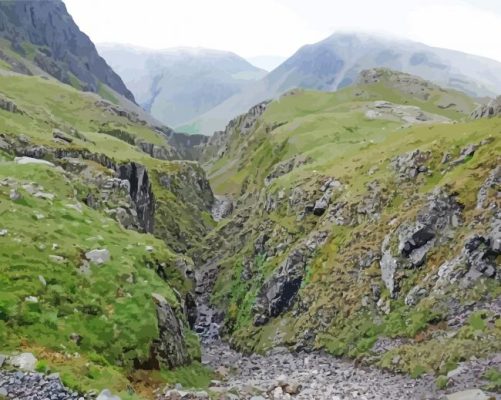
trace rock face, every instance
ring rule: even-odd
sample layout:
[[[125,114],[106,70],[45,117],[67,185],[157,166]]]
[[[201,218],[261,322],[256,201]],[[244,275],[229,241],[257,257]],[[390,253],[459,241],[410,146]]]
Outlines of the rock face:
[[[257,327],[267,322],[270,317],[275,317],[279,315],[290,308],[299,290],[304,275],[306,263],[306,256],[302,250],[296,249],[291,252],[286,259],[274,273],[270,279],[265,282],[258,295],[253,310],[255,314],[254,323]]]
[[[143,165],[132,162],[119,167],[117,173],[119,178],[128,180],[130,183],[130,195],[136,207],[137,216],[144,231],[149,232],[153,232],[154,228],[155,200],[147,170]]]
[[[382,255],[380,262],[382,279],[392,296],[398,291],[398,283],[394,280],[397,269],[417,268],[425,264],[427,252],[434,246],[448,240],[452,230],[458,227],[462,220],[462,205],[457,200],[455,195],[448,193],[444,188],[439,188],[428,195],[426,204],[419,212],[415,223],[409,224],[403,224],[383,240],[381,251]],[[397,243],[397,253],[391,249],[392,241]]]
[[[491,101],[484,105],[479,106],[471,115],[472,119],[489,118],[499,116],[501,115],[501,95],[495,99],[491,100]]]
[[[292,171],[292,170],[310,162],[311,162],[311,158],[303,156],[297,156],[282,162],[275,165],[273,169],[270,173],[265,179],[265,185],[267,186],[271,184],[274,180],[283,175],[287,174]]]
[[[199,160],[202,162],[213,162],[217,159],[223,157],[227,150],[233,135],[248,135],[252,130],[258,121],[260,116],[264,113],[270,101],[264,101],[252,107],[245,113],[231,120],[227,125],[224,131],[217,131],[210,137],[202,152]]]
[[[177,172],[167,175],[160,175],[159,180],[161,185],[183,200],[186,203],[191,203],[195,205],[200,209],[210,211],[214,203],[214,196],[209,182],[203,170],[198,163],[192,162],[186,162],[178,165]]]
[[[117,74],[113,71],[99,55],[94,45],[86,34],[81,32],[67,11],[63,2],[59,0],[48,1],[27,0],[29,1],[0,1],[0,37],[10,41],[13,49],[24,55],[23,41],[39,47],[34,56],[34,62],[43,70],[64,83],[71,84],[70,73],[79,79],[86,91],[98,92],[103,84],[107,85],[133,102],[134,97]]]
[[[174,368],[189,363],[190,359],[185,343],[182,330],[182,324],[164,297],[159,294],[153,293],[152,298],[156,306],[159,333],[159,337],[152,346],[152,354],[149,362],[149,366],[157,369],[162,365],[168,368]]]

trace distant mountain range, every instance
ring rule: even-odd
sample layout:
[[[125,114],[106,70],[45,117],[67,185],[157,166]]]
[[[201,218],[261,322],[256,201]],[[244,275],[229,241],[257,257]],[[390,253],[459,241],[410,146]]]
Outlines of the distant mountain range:
[[[435,48],[416,42],[356,33],[337,33],[317,43],[304,46],[282,63],[280,58],[269,56],[259,57],[249,60],[261,66],[281,64],[268,73],[233,53],[204,49],[180,48],[161,51],[138,49],[120,45],[98,45],[100,53],[119,74],[134,94],[139,104],[159,120],[182,132],[208,134],[223,129],[228,121],[263,100],[276,98],[294,88],[334,91],[354,83],[361,70],[376,67],[383,67],[416,75],[446,87],[457,89],[476,97],[495,96],[501,93],[501,63],[482,57],[445,49]]]
[[[227,99],[239,93],[266,75],[266,71],[253,66],[249,62],[233,53],[199,48],[179,48],[157,51],[112,44],[98,45],[101,54],[120,75],[135,95],[138,103],[159,120],[174,127],[179,127],[207,112]]]
[[[223,102],[213,109],[193,121],[192,125],[200,133],[211,134],[215,131],[223,129],[227,121],[265,99],[274,99],[292,88],[302,88],[326,91],[333,91],[352,84],[362,70],[373,67],[384,67],[416,75],[446,87],[454,88],[477,97],[498,95],[501,91],[501,63],[490,59],[450,50],[435,48],[419,43],[406,40],[399,40],[361,34],[334,34],[323,41],[302,47],[292,56],[258,82]]]

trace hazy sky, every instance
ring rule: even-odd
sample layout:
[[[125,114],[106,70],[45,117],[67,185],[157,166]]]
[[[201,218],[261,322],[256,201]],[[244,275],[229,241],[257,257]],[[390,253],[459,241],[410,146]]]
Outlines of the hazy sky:
[[[158,49],[181,46],[203,47],[233,51],[243,56],[272,55],[289,56],[304,44],[316,42],[339,30],[379,32],[417,40],[430,45],[454,49],[485,56],[501,61],[501,0],[64,0],[68,9],[80,27],[95,43],[114,42]]]

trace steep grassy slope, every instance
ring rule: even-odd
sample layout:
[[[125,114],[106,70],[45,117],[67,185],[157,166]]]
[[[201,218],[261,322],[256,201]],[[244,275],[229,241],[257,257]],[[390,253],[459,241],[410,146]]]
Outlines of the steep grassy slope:
[[[175,151],[169,145],[165,134],[136,114],[93,93],[86,93],[45,76],[30,76],[12,71],[9,65],[0,66],[0,265],[0,340],[2,353],[21,350],[33,352],[39,359],[38,370],[59,371],[66,385],[79,390],[100,390],[105,387],[122,394],[124,398],[152,398],[152,390],[167,383],[206,384],[210,374],[198,362],[200,351],[197,337],[189,329],[193,316],[190,273],[193,262],[179,253],[197,245],[213,224],[209,214],[213,196],[203,170],[193,161],[166,161]],[[13,160],[16,155],[48,160],[55,165],[18,163]],[[107,250],[104,263],[92,262],[92,250]]]
[[[462,119],[475,108],[474,102],[467,96],[453,90],[446,91],[435,85],[409,75],[382,70],[372,70],[360,79],[362,84],[348,87],[334,94],[297,90],[291,91],[269,105],[262,117],[257,119],[251,130],[245,127],[245,135],[231,122],[226,132],[213,138],[205,151],[205,157],[202,161],[208,161],[208,171],[214,190],[218,193],[238,194],[244,181],[251,181],[260,186],[273,165],[299,154],[312,159],[304,168],[310,171],[323,167],[335,165],[335,157],[347,155],[385,139],[392,131],[403,129],[410,124]],[[385,101],[398,105],[386,110],[378,105],[377,101]],[[225,154],[217,158],[217,152]],[[415,110],[406,106],[420,108]]]
[[[226,311],[225,328],[233,344],[242,349],[259,351],[282,343],[297,349],[323,348],[333,354],[359,357],[362,362],[378,363],[384,367],[418,375],[426,371],[443,374],[454,368],[457,362],[473,356],[486,357],[500,351],[501,327],[497,319],[501,291],[499,281],[499,165],[501,122],[499,118],[470,121],[468,115],[474,107],[472,100],[458,92],[443,89],[410,76],[383,70],[364,71],[359,84],[334,93],[295,91],[270,104],[258,106],[230,123],[225,133],[212,137],[207,153],[209,175],[216,193],[232,196],[237,209],[207,237],[207,246],[218,249],[208,258],[222,268],[213,293],[213,302]]]
[[[130,381],[126,378],[134,366],[150,358],[150,348],[159,335],[155,304],[151,297],[152,293],[163,294],[180,318],[184,320],[181,295],[189,290],[189,284],[175,266],[177,257],[159,239],[122,228],[119,223],[98,210],[91,209],[80,202],[80,197],[88,191],[88,186],[73,175],[45,165],[18,165],[5,157],[0,163],[0,208],[1,224],[0,277],[2,288],[0,295],[0,336],[3,353],[11,351],[33,351],[39,359],[38,369],[60,372],[64,382],[72,388],[80,390],[100,390],[106,387],[125,394]],[[85,254],[96,249],[107,249],[110,258],[101,265],[87,261]],[[186,324],[184,329],[193,359],[197,358],[198,344]],[[159,269],[163,271],[163,278],[158,274]]]
[[[210,208],[211,196],[209,187],[185,185],[187,175],[191,175],[195,181],[200,178],[203,186],[203,172],[196,164],[188,162],[170,162],[151,157],[150,155],[166,158],[174,154],[175,150],[170,147],[165,136],[137,116],[107,102],[93,94],[87,94],[52,80],[47,80],[41,77],[30,77],[19,75],[0,76],[1,87],[0,94],[5,101],[15,104],[17,112],[0,109],[0,129],[2,133],[15,137],[22,134],[32,142],[30,146],[43,146],[53,152],[73,154],[86,153],[102,154],[117,164],[133,161],[143,165],[149,170],[156,197],[158,223],[155,233],[166,240],[177,250],[185,250],[188,243],[196,241],[209,227],[200,213]],[[175,196],[183,190],[200,192],[190,198],[186,196]],[[55,129],[61,132],[71,143],[54,137],[53,133]],[[194,205],[200,195],[201,203]]]

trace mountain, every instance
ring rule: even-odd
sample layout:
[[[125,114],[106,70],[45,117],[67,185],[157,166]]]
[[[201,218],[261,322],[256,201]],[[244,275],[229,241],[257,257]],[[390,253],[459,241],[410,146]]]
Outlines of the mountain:
[[[501,269],[501,98],[482,103],[462,91],[443,87],[414,75],[383,68],[361,70],[348,86],[332,91],[293,89],[274,100],[259,102],[211,137],[174,133],[106,83],[94,94],[76,76],[68,81],[45,71],[35,57],[46,50],[30,37],[21,47],[36,50],[23,53],[7,39],[0,39],[0,330],[0,399],[91,399],[108,400],[369,398],[374,399],[495,399],[501,390]],[[54,23],[54,14],[44,12],[45,1],[25,2],[34,33],[43,35]],[[3,25],[22,26],[16,13],[4,14]],[[69,17],[60,22],[62,33],[74,25]],[[318,74],[320,63],[303,65]],[[84,54],[71,63],[87,64]]]
[[[98,50],[124,80],[142,106],[155,117],[164,123],[182,130],[193,131],[186,123],[208,111],[227,99],[243,90],[258,79],[263,77],[266,72],[254,66],[234,53],[200,48],[178,48],[159,51],[140,49],[119,45],[101,45]]]
[[[0,38],[7,42],[12,50],[33,62],[39,68],[62,82],[76,86],[86,91],[105,94],[107,86],[129,100],[134,102],[134,97],[117,74],[113,71],[99,55],[94,45],[86,34],[81,31],[68,13],[64,4],[61,0],[44,1],[21,1],[8,0],[0,2]],[[2,52],[0,56],[0,60],[9,63],[9,56]]]
[[[269,55],[261,55],[263,56],[258,56],[247,58],[248,61],[252,64],[267,71],[271,71],[277,67],[287,59],[286,57]]]
[[[501,169],[499,163],[501,147],[501,118],[495,116],[496,102],[471,113],[476,107],[474,99],[460,91],[444,88],[415,76],[386,69],[363,70],[353,84],[333,92],[293,89],[275,101],[261,103],[229,122],[226,129],[212,136],[202,158],[214,191],[219,196],[221,223],[207,235],[202,268],[209,280],[202,287],[209,292],[213,316],[225,315],[221,330],[233,347],[245,353],[269,354],[260,361],[261,376],[274,375],[279,368],[282,345],[292,350],[299,361],[289,368],[305,378],[297,378],[313,399],[339,398],[350,391],[348,383],[334,381],[327,368],[315,379],[307,370],[322,363],[315,354],[319,349],[338,357],[352,357],[369,372],[369,364],[417,378],[411,390],[404,394],[404,384],[397,389],[378,388],[378,380],[367,379],[372,383],[356,383],[367,398],[382,399],[391,392],[397,398],[462,398],[452,393],[463,389],[471,376],[464,371],[479,368],[480,374],[467,386],[486,398],[479,388],[499,393],[500,386],[495,383],[500,364],[497,354],[501,349],[501,326],[499,322],[501,234]],[[303,66],[316,69],[318,64]]]
[[[495,96],[501,92],[501,63],[481,57],[444,49],[435,48],[419,43],[362,34],[344,34],[335,34],[320,42],[302,47],[292,56],[273,71],[244,91],[231,97],[193,122],[201,133],[211,134],[216,130],[222,129],[228,120],[263,100],[276,98],[292,88],[302,88],[326,91],[338,90],[352,83],[363,69],[374,67],[384,67],[417,75],[423,78],[444,86],[457,89],[474,96]]]

